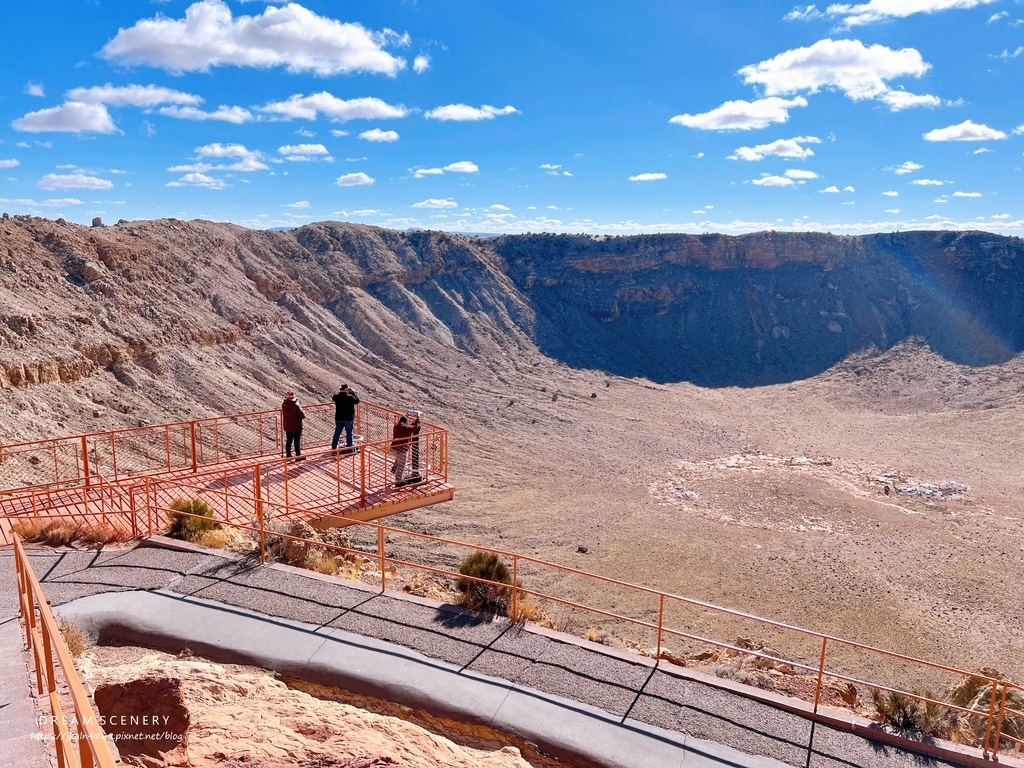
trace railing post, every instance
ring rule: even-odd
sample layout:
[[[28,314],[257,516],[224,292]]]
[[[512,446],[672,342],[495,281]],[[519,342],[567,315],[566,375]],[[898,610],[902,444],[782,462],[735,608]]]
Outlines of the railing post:
[[[660,663],[662,652],[663,624],[664,618],[665,593],[661,593],[659,596],[659,612],[657,636],[657,648],[656,665]]]
[[[1004,680],[1003,685],[1002,694],[999,706],[999,715],[995,733],[995,737],[992,752],[993,758],[997,760],[1000,746],[1002,728],[1006,702],[1008,691],[1008,686]]]
[[[384,592],[386,588],[386,571],[385,540],[385,533],[383,525],[378,525],[378,549],[380,562],[381,576],[381,591]]]
[[[148,536],[152,537],[154,534],[152,514],[153,501],[151,497],[150,478],[146,476],[145,481],[146,502],[147,518],[147,524]]]
[[[814,700],[813,712],[817,714],[824,671],[824,667],[827,645],[827,636],[822,636],[822,645],[820,657],[819,668]]]
[[[165,425],[164,429],[165,433],[165,448],[167,467],[167,471],[170,472],[172,467],[171,462],[170,439],[170,429],[169,425]]]
[[[261,465],[257,464],[254,468],[253,475],[254,499],[259,526],[259,531],[260,553],[261,563],[266,564],[265,535],[265,527],[262,498],[261,483]]]
[[[512,583],[513,587],[512,592],[512,607],[511,618],[513,622],[517,621],[519,616],[518,605],[518,557],[513,553],[513,566]]]
[[[365,444],[359,448],[360,462],[360,501],[361,505],[365,505],[366,499],[366,448]]]
[[[83,469],[85,485],[88,487],[90,483],[90,469],[88,451],[87,439],[84,434],[81,438],[81,448],[83,460]]]
[[[137,538],[138,534],[137,513],[135,495],[134,491],[136,486],[132,486],[128,489],[129,497],[129,505],[133,538]]]
[[[196,439],[196,425],[195,421],[191,421],[189,425],[190,440],[191,460],[192,473],[196,474],[198,466],[198,461],[196,449],[197,442]]]
[[[989,746],[991,742],[991,738],[995,721],[994,713],[998,687],[997,683],[993,680],[992,685],[992,692],[988,717],[988,724],[986,730],[986,734],[983,747],[983,755],[987,760],[989,753]]]

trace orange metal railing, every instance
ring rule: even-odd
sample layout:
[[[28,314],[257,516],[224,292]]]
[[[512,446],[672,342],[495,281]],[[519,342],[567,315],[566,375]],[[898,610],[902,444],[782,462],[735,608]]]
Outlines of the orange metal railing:
[[[901,695],[968,717],[981,726],[979,739],[985,756],[996,755],[1002,747],[1024,747],[1018,735],[1024,733],[1024,713],[1007,705],[1009,696],[1024,697],[1024,689],[1020,685],[796,626],[527,556],[370,522],[353,522],[353,526],[365,531],[372,547],[368,550],[336,546],[288,535],[277,522],[305,514],[299,508],[268,504],[248,521],[231,512],[235,500],[228,490],[213,491],[177,480],[161,484],[160,493],[148,492],[144,503],[150,535],[166,529],[170,521],[169,501],[173,498],[200,498],[214,510],[217,522],[248,533],[256,542],[262,563],[267,561],[267,538],[296,541],[342,553],[361,555],[379,562],[382,591],[386,588],[388,566],[416,569],[451,579],[466,579],[511,591],[511,616],[521,617],[520,605],[526,596],[645,629],[656,636],[655,659],[661,660],[666,638],[675,638],[785,665],[815,677],[812,713],[818,713],[825,681],[842,681]],[[461,575],[457,568],[388,555],[387,547],[401,546],[401,540],[425,542],[465,552],[482,551],[498,555],[511,563],[512,583],[518,584],[527,566],[544,569],[553,574],[544,580],[552,584],[561,576],[575,576],[607,588],[620,588],[633,597],[626,601],[635,605],[644,597],[654,601],[651,619],[633,617],[521,585],[514,589],[507,585]],[[941,672],[977,682],[982,688],[990,691],[984,712],[943,701],[928,693],[921,694],[842,672],[829,658],[840,648],[858,650],[877,660],[892,660],[908,664],[913,669]],[[742,647],[700,634],[687,627],[672,626],[668,619],[672,605],[696,608],[785,636],[805,638],[817,647],[812,662]],[[591,595],[602,591],[589,588]]]
[[[116,764],[96,715],[73,662],[72,656],[61,634],[19,538],[14,536],[14,546],[20,608],[25,630],[26,644],[33,657],[37,690],[40,696],[46,695],[49,706],[58,768],[77,766],[81,768],[115,768]],[[58,688],[57,670],[61,671],[72,706],[72,713],[65,713]],[[67,715],[74,715],[69,724]]]
[[[114,483],[136,476],[193,471],[230,461],[236,461],[282,454],[284,442],[279,410],[275,409],[42,440],[0,446],[0,493],[12,491],[49,490],[91,484],[98,475]],[[356,407],[354,431],[363,443],[377,443],[390,439],[392,425],[402,413],[364,401]],[[334,430],[334,403],[318,403],[306,406],[303,436],[307,451],[327,448]],[[440,427],[423,421],[422,434],[445,432]]]

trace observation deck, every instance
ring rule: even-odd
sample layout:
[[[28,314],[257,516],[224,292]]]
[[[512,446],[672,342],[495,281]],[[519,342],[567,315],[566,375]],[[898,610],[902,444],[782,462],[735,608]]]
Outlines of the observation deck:
[[[285,458],[280,410],[261,411],[0,446],[0,544],[10,543],[11,523],[30,518],[113,528],[130,537],[161,532],[168,522],[165,512],[176,499],[200,499],[215,511],[217,519],[247,521],[261,528],[284,517],[300,517],[317,528],[341,527],[355,521],[368,521],[453,499],[454,489],[448,482],[448,431],[425,421],[411,444],[402,483],[395,483],[389,452],[392,430],[401,413],[366,402],[356,406],[353,449],[335,453],[329,449],[335,425],[333,402],[304,406],[303,462]]]

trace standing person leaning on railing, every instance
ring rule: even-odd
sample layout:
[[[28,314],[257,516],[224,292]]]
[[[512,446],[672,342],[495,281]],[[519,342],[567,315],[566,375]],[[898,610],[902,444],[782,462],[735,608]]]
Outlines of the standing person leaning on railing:
[[[395,476],[396,485],[402,483],[406,462],[412,439],[420,430],[420,422],[418,416],[411,422],[407,416],[403,415],[398,420],[393,429],[393,434],[390,451],[394,459],[391,469]]]
[[[301,455],[301,443],[302,423],[305,416],[304,412],[299,404],[293,391],[287,391],[281,408],[282,426],[286,436],[285,449],[286,458],[291,458],[293,444],[295,450],[296,462],[305,460]]]

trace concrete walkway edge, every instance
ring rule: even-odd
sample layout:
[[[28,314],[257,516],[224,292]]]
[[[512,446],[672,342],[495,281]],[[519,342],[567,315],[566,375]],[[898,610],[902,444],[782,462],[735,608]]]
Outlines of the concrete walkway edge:
[[[394,644],[327,627],[322,628],[164,590],[109,593],[81,598],[61,606],[56,612],[75,622],[96,640],[116,639],[178,652],[184,647],[220,662],[253,664],[282,674],[385,699],[443,717],[495,727],[537,745],[543,751],[582,768],[648,768],[711,767],[789,768],[784,763],[627,719],[623,721],[597,708],[469,671]]]

